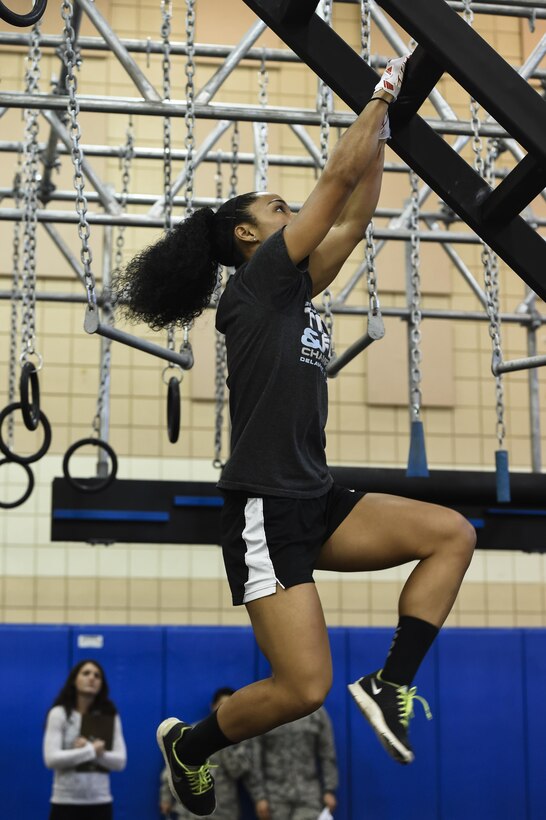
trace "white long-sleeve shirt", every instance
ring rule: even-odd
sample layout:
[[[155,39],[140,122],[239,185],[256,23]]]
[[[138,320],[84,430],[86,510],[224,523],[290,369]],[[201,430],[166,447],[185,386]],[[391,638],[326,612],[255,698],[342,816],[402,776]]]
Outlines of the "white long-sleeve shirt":
[[[49,710],[43,744],[43,753],[45,766],[54,770],[53,789],[51,799],[52,803],[85,805],[102,804],[111,802],[110,779],[108,772],[92,771],[76,771],[76,767],[84,763],[95,761],[101,766],[111,771],[122,771],[126,764],[126,751],[121,722],[119,715],[115,715],[112,749],[97,756],[93,745],[90,741],[80,748],[73,748],[74,741],[80,736],[82,715],[74,710],[68,719],[63,706],[56,706]]]

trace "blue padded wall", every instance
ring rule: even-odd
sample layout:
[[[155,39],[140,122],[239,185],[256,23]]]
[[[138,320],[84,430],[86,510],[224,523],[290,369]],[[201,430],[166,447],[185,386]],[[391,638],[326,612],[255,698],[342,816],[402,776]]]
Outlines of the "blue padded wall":
[[[42,742],[47,712],[61,687],[69,667],[69,627],[23,626],[0,626],[0,816],[8,820],[46,817],[51,787],[52,773],[43,767]]]
[[[523,635],[523,649],[525,730],[527,735],[526,754],[524,761],[526,767],[529,810],[529,817],[534,820],[538,820],[546,815],[546,781],[543,750],[546,733],[546,712],[544,705],[546,686],[546,630],[524,630]]]
[[[457,820],[463,817],[475,817],[481,820],[498,820],[502,818],[517,818],[523,820],[529,816],[525,773],[527,740],[524,719],[523,631],[512,629],[459,629],[445,631],[438,646],[439,662],[439,711],[440,785],[444,820]]]
[[[429,702],[435,719],[428,723],[418,703],[411,733],[417,761],[405,768],[389,760],[347,692],[345,684],[382,665],[392,636],[391,629],[337,628],[330,629],[335,681],[326,704],[334,724],[340,767],[338,820],[545,820],[546,790],[542,753],[546,719],[543,703],[546,686],[546,629],[445,629],[417,675],[416,685]],[[155,727],[162,718],[175,713],[192,722],[208,712],[212,691],[225,684],[235,688],[267,673],[267,663],[258,650],[249,627],[57,627],[0,625],[0,817],[9,820],[34,820],[46,817],[52,776],[43,765],[41,751],[45,714],[72,665],[83,658],[95,658],[105,666],[113,697],[121,712],[130,757],[126,771],[112,775],[116,820],[157,820],[158,779],[162,761],[155,742]],[[102,635],[102,648],[83,648],[79,641]]]

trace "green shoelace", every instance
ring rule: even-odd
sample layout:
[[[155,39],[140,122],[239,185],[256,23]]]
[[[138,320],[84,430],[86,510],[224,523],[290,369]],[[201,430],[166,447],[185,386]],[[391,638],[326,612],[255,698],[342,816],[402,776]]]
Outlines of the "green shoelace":
[[[195,795],[201,795],[213,788],[214,783],[209,770],[216,767],[207,762],[197,769],[192,769],[182,764],[180,764],[188,781],[191,793]]]
[[[397,696],[399,705],[400,719],[400,723],[407,729],[409,722],[414,716],[414,707],[413,705],[415,700],[419,701],[423,707],[426,716],[428,720],[432,719],[432,714],[427,701],[422,697],[416,694],[418,688],[414,687],[408,689],[405,687],[398,687],[397,692]]]
[[[407,730],[410,721],[414,716],[414,707],[413,705],[415,700],[419,701],[423,707],[426,716],[428,720],[432,719],[432,714],[428,702],[422,697],[417,694],[417,687],[412,687],[408,689],[406,686],[400,686],[385,680],[379,672],[377,677],[383,682],[397,689],[397,694],[400,722]]]
[[[184,727],[180,733],[180,737],[173,744],[173,755],[176,761],[182,770],[188,782],[191,793],[195,795],[201,795],[212,789],[215,784],[209,771],[213,768],[217,768],[217,766],[207,761],[199,768],[189,767],[182,763],[177,755],[175,745],[182,737],[184,733],[190,727]]]

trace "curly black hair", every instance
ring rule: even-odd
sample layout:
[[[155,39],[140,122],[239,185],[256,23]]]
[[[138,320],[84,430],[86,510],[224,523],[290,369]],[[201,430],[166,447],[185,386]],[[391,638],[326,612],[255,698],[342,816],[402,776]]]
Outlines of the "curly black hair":
[[[99,670],[102,680],[102,685],[93,702],[90,711],[96,713],[116,715],[117,711],[116,707],[109,697],[109,688],[103,667],[96,660],[90,659],[79,661],[71,670],[59,693],[52,704],[51,708],[59,705],[64,707],[68,718],[76,708],[77,702],[77,695],[75,683],[77,677],[80,671],[86,664],[91,663]]]
[[[216,213],[209,208],[200,209],[135,256],[124,269],[114,272],[112,284],[113,299],[122,315],[129,320],[144,322],[154,330],[175,326],[182,326],[198,316],[206,309],[217,284],[220,265],[238,266],[245,261],[234,235],[235,226],[243,221],[257,224],[248,207],[258,198],[253,192],[230,199],[220,207]]]

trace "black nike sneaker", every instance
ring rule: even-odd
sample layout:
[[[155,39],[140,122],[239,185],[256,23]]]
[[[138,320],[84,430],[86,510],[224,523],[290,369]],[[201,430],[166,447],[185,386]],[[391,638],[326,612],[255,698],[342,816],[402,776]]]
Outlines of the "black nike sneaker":
[[[156,733],[157,741],[166,765],[168,782],[171,792],[177,801],[195,815],[200,816],[207,816],[213,813],[216,807],[214,780],[210,773],[211,765],[208,761],[199,767],[186,765],[179,759],[174,745],[183,737],[186,732],[191,731],[191,726],[175,718],[171,717],[163,721],[159,726]]]
[[[428,704],[425,699],[417,695],[416,687],[401,686],[382,680],[380,671],[363,677],[348,687],[359,708],[370,723],[380,741],[388,753],[400,764],[410,764],[414,759],[414,754],[408,738],[409,722],[413,716],[413,701],[416,699],[421,702],[428,720],[432,717]]]

